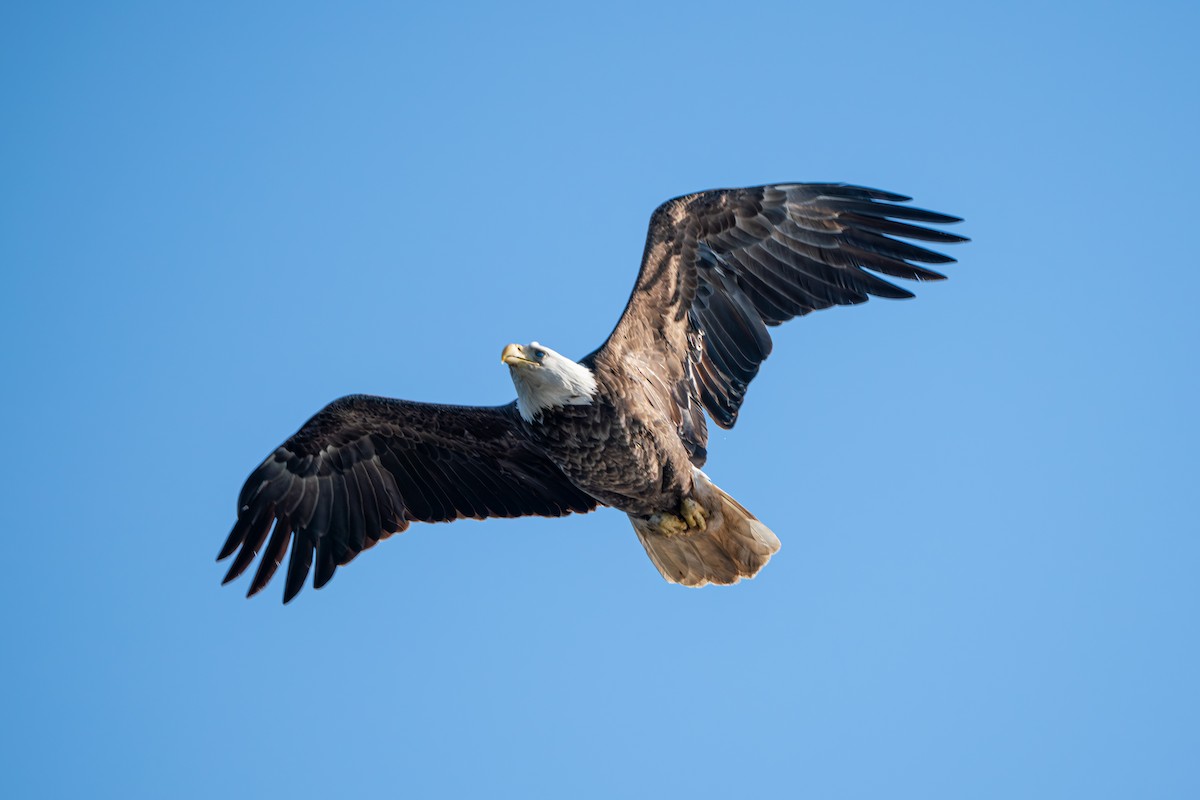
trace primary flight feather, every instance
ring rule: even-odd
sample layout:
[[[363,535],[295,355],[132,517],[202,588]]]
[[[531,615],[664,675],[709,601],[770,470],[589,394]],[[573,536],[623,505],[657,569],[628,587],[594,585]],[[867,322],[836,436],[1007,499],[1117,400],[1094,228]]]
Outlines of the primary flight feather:
[[[577,362],[538,343],[508,345],[501,354],[516,387],[517,400],[500,408],[448,406],[360,395],[342,398],[322,409],[251,474],[239,495],[236,521],[217,560],[235,555],[224,582],[243,574],[262,552],[247,595],[254,595],[270,581],[290,547],[283,602],[293,599],[311,570],[318,589],[359,553],[415,522],[440,522],[469,517],[563,516],[608,505],[626,513],[651,560],[666,580],[687,585],[730,584],[755,575],[781,546],[775,534],[705,476],[707,416],[723,428],[733,427],[749,384],[773,346],[767,328],[815,310],[864,302],[871,296],[904,299],[913,295],[876,274],[922,281],[945,277],[926,266],[955,260],[902,239],[949,244],[967,239],[921,225],[958,223],[958,218],[905,205],[907,196],[844,184],[781,184],[690,194],[665,202],[651,216],[642,265],[627,306],[605,344]]]

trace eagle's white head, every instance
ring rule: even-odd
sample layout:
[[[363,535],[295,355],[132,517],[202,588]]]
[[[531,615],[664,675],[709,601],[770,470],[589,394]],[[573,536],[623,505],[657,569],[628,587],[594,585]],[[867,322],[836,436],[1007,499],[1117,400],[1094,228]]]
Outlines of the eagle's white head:
[[[502,362],[508,365],[517,393],[517,404],[519,412],[526,421],[531,422],[544,410],[567,405],[589,405],[597,392],[596,379],[590,369],[534,341],[528,345],[508,344],[502,352]]]

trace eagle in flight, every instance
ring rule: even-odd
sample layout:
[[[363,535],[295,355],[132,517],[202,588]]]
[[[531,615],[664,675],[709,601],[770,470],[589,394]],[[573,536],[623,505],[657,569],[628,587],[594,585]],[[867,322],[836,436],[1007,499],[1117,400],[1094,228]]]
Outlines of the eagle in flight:
[[[906,205],[909,196],[845,184],[778,184],[695,193],[669,200],[653,212],[640,270],[629,301],[607,342],[577,362],[537,342],[506,345],[501,355],[516,388],[516,401],[495,408],[440,405],[361,395],[346,396],[323,408],[250,474],[237,501],[237,519],[217,559],[235,555],[224,582],[240,577],[261,553],[247,596],[264,589],[291,548],[283,595],[285,604],[297,594],[312,568],[314,589],[324,587],[339,566],[413,522],[443,522],[463,518],[560,516],[608,505],[627,514],[648,556],[667,581],[692,586],[730,584],[755,575],[781,546],[775,534],[705,476],[707,415],[721,428],[733,428],[749,384],[773,348],[768,328],[818,309],[865,302],[869,296],[906,299],[914,295],[878,275],[922,281],[945,278],[925,265],[955,261],[904,239],[947,244],[966,238],[920,225],[959,223],[959,218]]]

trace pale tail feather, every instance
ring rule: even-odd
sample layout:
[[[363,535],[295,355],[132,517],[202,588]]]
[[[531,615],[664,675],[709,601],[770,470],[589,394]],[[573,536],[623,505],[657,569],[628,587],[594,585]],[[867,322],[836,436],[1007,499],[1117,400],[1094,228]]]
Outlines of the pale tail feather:
[[[670,582],[696,587],[711,583],[726,585],[754,576],[780,548],[779,538],[739,503],[714,484],[700,471],[696,469],[694,497],[709,513],[705,531],[669,536],[659,533],[644,520],[630,516],[634,528],[648,555],[665,579]]]

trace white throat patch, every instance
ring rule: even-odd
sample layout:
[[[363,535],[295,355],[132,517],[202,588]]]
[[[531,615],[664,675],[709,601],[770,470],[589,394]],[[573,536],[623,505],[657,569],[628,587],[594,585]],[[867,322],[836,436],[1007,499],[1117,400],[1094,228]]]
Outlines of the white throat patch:
[[[546,352],[540,366],[526,365],[510,366],[510,371],[517,393],[517,404],[520,415],[528,422],[533,422],[544,410],[570,405],[590,405],[598,390],[596,379],[590,369],[533,341],[530,347]]]

